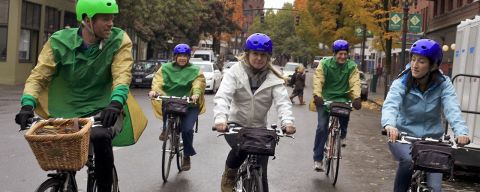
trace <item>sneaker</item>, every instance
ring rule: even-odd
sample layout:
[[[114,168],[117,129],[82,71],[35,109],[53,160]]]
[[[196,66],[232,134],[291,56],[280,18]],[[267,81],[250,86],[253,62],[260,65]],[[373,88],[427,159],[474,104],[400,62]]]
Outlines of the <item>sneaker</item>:
[[[341,146],[342,147],[346,147],[347,143],[346,145],[346,139],[344,138],[340,140]]]
[[[324,171],[323,162],[324,161],[314,161],[314,170],[318,172],[322,172]]]
[[[191,164],[190,157],[184,157],[182,161],[183,161],[182,164],[181,168],[183,172],[184,171],[187,171],[191,169]]]
[[[162,131],[159,137],[160,142],[161,141],[164,141],[168,139],[167,132],[163,130]]]

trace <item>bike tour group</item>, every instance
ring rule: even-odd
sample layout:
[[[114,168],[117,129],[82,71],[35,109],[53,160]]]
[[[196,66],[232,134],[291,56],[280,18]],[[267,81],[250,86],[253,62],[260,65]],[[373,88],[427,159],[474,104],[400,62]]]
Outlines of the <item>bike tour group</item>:
[[[114,15],[120,11],[115,0],[78,0],[75,10],[80,27],[60,30],[53,34],[45,44],[39,56],[37,64],[26,81],[19,112],[15,117],[15,121],[23,130],[28,128],[35,113],[43,118],[76,118],[95,117],[95,124],[90,133],[92,173],[95,185],[92,191],[119,191],[114,164],[112,141],[122,130],[122,122],[128,110],[129,89],[133,61],[132,52],[132,43],[126,32],[113,26]],[[291,137],[296,131],[292,109],[292,101],[288,94],[283,75],[272,66],[272,55],[274,43],[267,34],[255,33],[247,38],[244,45],[244,53],[239,56],[239,62],[226,72],[219,88],[213,99],[213,129],[225,137],[226,142],[231,148],[225,161],[225,168],[221,178],[221,191],[268,191],[267,169],[269,156],[273,156],[278,139],[285,136]],[[381,128],[389,140],[388,146],[398,165],[393,190],[403,192],[418,186],[415,171],[421,169],[422,154],[414,155],[417,140],[424,141],[426,137],[442,141],[445,131],[441,125],[442,113],[453,129],[456,143],[460,146],[469,143],[468,131],[451,81],[439,71],[443,55],[440,45],[431,39],[420,39],[412,45],[409,66],[392,84],[382,108]],[[193,51],[188,44],[177,44],[173,51],[173,61],[162,65],[154,75],[151,90],[148,94],[152,100],[155,116],[163,121],[163,128],[159,137],[163,143],[163,180],[167,181],[171,159],[176,155],[179,172],[191,170],[191,157],[197,153],[193,146],[194,128],[199,115],[205,112],[205,77],[201,69],[189,62]],[[350,111],[361,109],[359,70],[356,63],[348,57],[350,48],[348,41],[338,39],[331,45],[333,56],[322,59],[313,76],[313,96],[308,109],[317,113],[317,125],[313,150],[313,170],[326,173],[336,184],[342,147],[346,147],[346,137]],[[425,176],[423,189],[430,191],[441,191],[442,172],[430,167],[422,172]],[[267,113],[272,106],[277,110],[280,126],[267,125]],[[52,191],[77,191],[59,183]],[[431,153],[425,156],[434,156],[438,154]]]

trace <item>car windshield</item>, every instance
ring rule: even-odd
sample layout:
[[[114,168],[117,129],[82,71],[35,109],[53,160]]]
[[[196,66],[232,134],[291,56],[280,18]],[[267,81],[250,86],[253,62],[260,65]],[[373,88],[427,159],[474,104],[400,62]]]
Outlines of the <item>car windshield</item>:
[[[201,64],[195,63],[193,64],[199,66],[202,71],[205,72],[213,72],[213,66],[210,64]]]
[[[292,64],[288,64],[288,62],[285,66],[284,70],[287,71],[295,71],[295,68],[299,65]]]
[[[200,58],[204,61],[209,61],[210,59],[209,60],[209,55],[205,54],[196,54],[192,57],[195,58]]]
[[[316,56],[315,55],[314,60],[321,60],[322,58],[322,56]]]
[[[142,61],[144,62],[139,62],[135,63],[133,67],[134,71],[140,71],[150,73],[154,72],[156,67],[156,63],[154,62],[148,62]]]

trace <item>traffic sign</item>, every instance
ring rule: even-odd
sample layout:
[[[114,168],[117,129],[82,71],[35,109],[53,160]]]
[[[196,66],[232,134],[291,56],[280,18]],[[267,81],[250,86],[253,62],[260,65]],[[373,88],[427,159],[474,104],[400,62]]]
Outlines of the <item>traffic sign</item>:
[[[394,13],[389,13],[389,31],[400,31],[402,26],[402,22],[403,14],[401,13],[396,13],[392,12]]]
[[[418,33],[422,32],[422,15],[418,14],[409,14],[408,31],[412,33]]]

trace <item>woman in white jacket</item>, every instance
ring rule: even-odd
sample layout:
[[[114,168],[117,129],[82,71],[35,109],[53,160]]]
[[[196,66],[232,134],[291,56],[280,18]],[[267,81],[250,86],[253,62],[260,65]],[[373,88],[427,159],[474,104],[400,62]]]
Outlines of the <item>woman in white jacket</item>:
[[[292,106],[287,90],[284,85],[285,82],[280,73],[272,67],[271,62],[272,49],[273,47],[271,39],[267,35],[260,33],[255,33],[248,37],[244,46],[245,52],[240,58],[239,64],[232,66],[223,79],[219,89],[214,98],[215,105],[214,110],[215,127],[219,133],[227,131],[227,123],[235,123],[244,127],[256,127],[263,128],[267,127],[267,114],[273,103],[275,104],[282,127],[286,127],[286,134],[293,134],[296,130],[293,124],[294,118],[291,110]],[[237,170],[246,158],[247,154],[237,153],[235,149],[236,143],[236,138],[228,135],[225,138],[232,148],[227,157],[225,170],[222,176],[221,189],[223,192],[228,191],[232,191],[233,185]],[[268,192],[267,171],[268,156],[262,156],[257,160],[262,165],[263,171],[262,180],[265,192]]]

